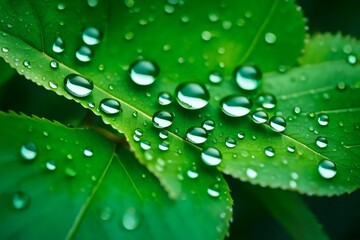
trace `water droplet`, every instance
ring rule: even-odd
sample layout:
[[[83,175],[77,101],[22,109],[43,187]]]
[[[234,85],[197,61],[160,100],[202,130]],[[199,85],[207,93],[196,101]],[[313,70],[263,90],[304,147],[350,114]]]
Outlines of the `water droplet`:
[[[222,82],[223,76],[222,77],[221,73],[217,72],[213,72],[209,74],[209,81],[212,83],[217,84],[221,82]]]
[[[87,0],[87,1],[89,7],[93,7],[93,8],[97,6],[98,5],[98,1],[100,0]]]
[[[203,150],[201,154],[201,158],[204,163],[209,166],[216,166],[220,164],[222,160],[222,156],[221,152],[217,149],[213,147],[208,147],[204,149]]]
[[[283,117],[279,116],[273,116],[269,121],[271,129],[276,132],[281,132],[285,131],[286,127],[286,121]]]
[[[217,22],[219,19],[219,15],[215,13],[209,13],[208,17],[211,22]]]
[[[77,59],[82,62],[88,62],[92,59],[93,55],[93,53],[91,49],[89,47],[85,46],[81,46],[76,52],[76,54],[75,54]]]
[[[274,44],[276,42],[276,38],[277,38],[275,34],[271,32],[267,32],[265,35],[265,42],[269,44]]]
[[[211,32],[207,31],[203,31],[201,35],[202,39],[205,41],[210,41],[212,37],[212,36]]]
[[[215,122],[213,120],[209,119],[206,120],[202,122],[202,127],[207,131],[212,131],[215,127]]]
[[[297,106],[295,106],[293,110],[295,114],[300,114],[301,112],[301,108]]]
[[[204,129],[200,127],[192,127],[188,129],[186,135],[187,140],[195,144],[200,144],[204,143],[207,139],[208,135],[205,129]]]
[[[84,156],[88,157],[92,157],[93,155],[93,150],[90,148],[85,148],[83,152]]]
[[[296,149],[295,146],[290,145],[290,146],[287,147],[287,151],[291,153],[294,153]]]
[[[60,3],[57,5],[57,9],[60,11],[65,10],[66,6],[64,3]]]
[[[271,109],[275,108],[277,101],[274,95],[270,94],[262,94],[258,96],[255,101],[257,105],[262,107],[266,109]]]
[[[151,149],[151,143],[149,141],[145,140],[140,142],[140,146],[143,150],[147,150]]]
[[[184,83],[179,85],[176,89],[176,98],[178,102],[183,108],[193,110],[200,109],[206,106],[210,97],[209,93],[205,87],[203,85],[195,83]]]
[[[92,27],[88,27],[83,31],[82,36],[82,38],[85,44],[90,45],[96,45],[100,43],[101,39],[102,38],[101,33],[97,28]]]
[[[113,214],[113,212],[111,208],[109,207],[103,207],[105,208],[101,211],[100,215],[100,219],[104,221],[110,220]]]
[[[348,54],[347,61],[348,63],[352,65],[355,65],[356,64],[358,60],[356,56],[357,55],[350,54],[349,56]]]
[[[198,177],[199,175],[197,171],[197,168],[194,166],[187,171],[187,176],[192,179],[194,179]]]
[[[57,69],[59,65],[58,62],[54,61],[51,61],[50,63],[50,67],[53,69]]]
[[[131,230],[135,230],[139,225],[141,220],[141,214],[134,208],[128,208],[125,212],[122,218],[122,224],[125,229],[131,231]]]
[[[7,53],[9,51],[8,48],[4,47],[1,48],[3,49],[1,49],[3,53]]]
[[[52,46],[52,50],[56,53],[60,53],[64,51],[64,47],[65,45],[63,40],[61,39],[63,38],[57,37],[54,42]]]
[[[91,93],[93,89],[93,82],[81,76],[75,74],[71,74],[67,76],[66,75],[64,82],[65,84],[65,88],[68,93],[76,97],[85,97],[91,94]]]
[[[30,161],[35,159],[37,157],[38,151],[37,146],[32,142],[26,142],[21,146],[20,153],[23,159],[26,160]]]
[[[12,200],[13,207],[18,210],[20,210],[24,209],[28,207],[30,203],[30,196],[24,192],[22,191],[18,191],[14,193]]]
[[[325,126],[329,124],[329,116],[326,114],[320,114],[318,117],[318,122],[321,126]]]
[[[157,128],[166,128],[172,125],[174,117],[174,115],[173,114],[166,111],[158,111],[154,113],[152,119],[153,125]]]
[[[241,131],[237,134],[237,137],[240,139],[244,139],[245,137],[245,133]]]
[[[253,179],[257,177],[258,173],[254,170],[250,168],[249,167],[246,171],[246,175],[250,178]]]
[[[241,66],[235,69],[235,78],[238,85],[241,89],[246,90],[253,90],[257,89],[260,85],[262,76],[261,70],[254,66],[247,65],[245,66]]]
[[[169,142],[165,141],[162,142],[158,145],[159,149],[163,151],[167,151],[169,148]]]
[[[31,68],[31,64],[29,60],[24,60],[23,65],[25,67],[29,69]]]
[[[327,139],[325,137],[319,136],[316,140],[316,144],[319,148],[323,148],[327,147],[328,143]]]
[[[119,113],[121,110],[121,106],[120,102],[114,99],[108,98],[106,98],[102,100],[101,99],[100,106],[101,111],[107,114],[111,115]]]
[[[45,166],[47,170],[51,171],[55,171],[56,169],[56,164],[54,160],[50,160],[46,162]]]
[[[168,132],[165,130],[163,130],[159,132],[159,137],[162,139],[167,139],[168,137]]]
[[[234,95],[223,98],[221,101],[221,108],[224,113],[229,116],[234,117],[241,117],[246,115],[250,112],[252,105],[252,103],[250,99],[244,96]]]
[[[74,178],[77,174],[75,170],[74,169],[70,167],[66,167],[65,170],[65,174],[69,177]]]
[[[215,184],[211,186],[207,189],[207,193],[210,194],[208,195],[215,198],[220,196],[220,188],[219,184]]]
[[[172,96],[170,94],[166,92],[163,92],[158,95],[158,100],[159,104],[164,106],[167,105],[171,104],[173,99],[172,100]]]
[[[262,124],[266,122],[267,122],[268,118],[268,117],[267,113],[261,110],[259,110],[254,112],[253,111],[252,117],[251,115],[253,121],[257,124]]]
[[[265,155],[269,157],[273,157],[275,155],[275,151],[272,147],[268,146],[270,147],[266,147],[264,151]]]
[[[227,137],[225,140],[225,145],[229,148],[233,148],[235,147],[237,143],[235,139],[231,137]]]
[[[156,78],[159,74],[159,69],[157,65],[153,62],[145,60],[141,60],[134,62],[130,67],[130,76],[133,82],[139,85],[145,86],[150,85],[155,82]]]
[[[335,176],[337,172],[337,168],[335,163],[333,161],[326,159],[322,160],[321,160],[318,166],[318,171],[321,176],[326,179],[331,179]]]

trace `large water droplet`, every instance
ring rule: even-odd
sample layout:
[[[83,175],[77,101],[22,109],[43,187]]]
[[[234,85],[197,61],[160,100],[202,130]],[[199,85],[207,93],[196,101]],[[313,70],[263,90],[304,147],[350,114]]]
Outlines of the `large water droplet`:
[[[241,117],[246,115],[250,112],[252,105],[252,103],[250,99],[246,97],[237,95],[234,95],[223,98],[221,101],[221,108],[224,113],[229,116],[234,117]]]
[[[209,119],[208,119],[204,121],[203,120],[202,127],[207,131],[212,131],[215,127],[215,122],[213,120]]]
[[[166,111],[158,111],[154,113],[152,119],[153,125],[157,128],[166,128],[172,125],[174,117],[175,116],[171,113]]]
[[[355,65],[357,63],[358,59],[356,55],[350,54],[349,56],[348,54],[347,61],[348,63],[352,65]]]
[[[52,50],[56,53],[60,53],[64,51],[64,45],[65,45],[63,40],[61,39],[63,38],[57,37],[54,42],[52,46]]]
[[[227,137],[225,140],[225,145],[229,148],[233,148],[235,147],[237,143],[235,139],[231,137]]]
[[[266,122],[267,122],[268,118],[268,114],[265,112],[261,110],[260,110],[253,112],[251,118],[252,116],[252,120],[256,123],[258,124],[262,124]]]
[[[327,139],[325,137],[319,136],[316,140],[316,144],[319,148],[323,148],[327,147],[328,143]]]
[[[34,160],[36,157],[38,153],[38,150],[36,145],[32,142],[26,142],[21,146],[20,153],[23,159],[29,161]]]
[[[204,149],[203,150],[201,154],[201,158],[203,162],[207,165],[212,166],[216,166],[220,164],[222,160],[222,156],[221,152],[217,149],[213,147],[208,147]]]
[[[318,122],[321,126],[325,126],[329,124],[329,116],[326,114],[320,114],[318,117]]]
[[[88,147],[89,148],[85,148],[83,152],[84,156],[88,157],[92,157],[93,155],[93,150],[92,149]]]
[[[82,36],[82,38],[85,44],[90,45],[96,45],[100,43],[101,39],[101,32],[96,28],[92,27],[88,27],[83,31]]]
[[[335,176],[337,172],[337,168],[335,163],[330,160],[326,159],[322,160],[321,160],[318,166],[318,171],[321,176],[326,179],[330,179],[334,177],[336,177]]]
[[[22,191],[16,191],[18,192],[14,193],[12,200],[12,204],[15,209],[20,210],[24,209],[29,206],[30,202],[30,196],[24,192]]]
[[[145,60],[141,60],[134,62],[130,67],[130,76],[133,82],[137,84],[138,85],[147,86],[145,85],[150,85],[155,82],[156,78],[159,74],[159,69],[157,65],[153,62]]]
[[[102,100],[101,99],[100,106],[101,111],[107,114],[111,115],[119,113],[121,109],[121,105],[120,102],[114,99],[108,98],[106,98]]]
[[[187,140],[195,144],[200,144],[204,143],[207,139],[208,138],[208,134],[207,134],[206,130],[200,127],[192,127],[188,129],[186,135]]]
[[[206,106],[210,97],[209,93],[206,88],[202,85],[197,83],[184,83],[179,85],[176,89],[176,98],[178,102],[183,108],[193,110],[200,109]]]
[[[275,151],[272,147],[268,146],[270,147],[266,147],[264,151],[265,155],[269,157],[273,157],[275,155]]]
[[[149,141],[145,140],[140,142],[140,146],[143,150],[147,150],[151,149],[151,143]]]
[[[125,212],[122,218],[122,224],[125,229],[130,231],[136,229],[140,223],[141,219],[141,214],[134,208],[128,208]]]
[[[271,129],[276,132],[281,132],[285,131],[286,127],[286,121],[283,117],[279,116],[273,116],[269,121]]]
[[[261,70],[254,66],[250,66],[246,65],[248,66],[241,66],[235,69],[235,78],[237,83],[241,89],[246,90],[254,90],[258,88],[260,86],[262,75]]]
[[[172,97],[169,93],[165,92],[163,92],[159,94],[158,97],[158,101],[160,105],[168,105],[172,103]]]
[[[275,108],[277,100],[276,99],[274,95],[270,94],[262,94],[258,96],[255,101],[257,105],[258,105],[266,109],[271,109]]]
[[[64,81],[65,85],[65,88],[68,93],[76,97],[85,97],[91,94],[91,93],[93,89],[93,82],[81,76],[75,74],[71,74],[67,76],[66,76]]]
[[[91,49],[89,47],[85,46],[82,46],[77,50],[75,55],[78,60],[82,62],[87,62],[91,61],[92,57],[93,57],[93,53]]]

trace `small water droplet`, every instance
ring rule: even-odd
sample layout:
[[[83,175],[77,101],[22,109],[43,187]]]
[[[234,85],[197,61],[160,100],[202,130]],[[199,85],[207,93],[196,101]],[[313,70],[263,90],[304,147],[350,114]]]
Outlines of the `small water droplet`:
[[[133,209],[132,207],[127,209],[122,217],[122,224],[125,229],[131,231],[136,229],[139,225],[142,217],[140,213],[134,208]]]
[[[61,11],[66,9],[66,5],[64,3],[60,3],[57,5],[57,9],[60,11]]]
[[[172,125],[174,117],[175,116],[171,113],[166,111],[158,111],[154,113],[152,119],[153,125],[157,128],[166,128]]]
[[[358,59],[356,55],[350,54],[349,56],[348,54],[347,61],[348,63],[352,65],[355,65],[357,63]]]
[[[197,171],[197,168],[194,166],[187,171],[187,176],[192,179],[194,179],[198,177],[199,175]]]
[[[7,53],[9,50],[9,49],[5,47],[1,47],[3,48],[1,49],[3,53]]]
[[[100,219],[104,221],[106,221],[110,220],[113,214],[113,212],[111,208],[109,207],[103,207],[105,208],[101,211],[100,215]]]
[[[201,38],[205,41],[210,41],[212,37],[212,36],[211,32],[207,31],[203,31],[201,35]]]
[[[80,97],[82,98],[87,96],[90,95],[93,89],[93,82],[81,76],[75,74],[71,74],[67,76],[66,76],[64,80],[65,88],[68,93],[76,97]]]
[[[268,118],[268,114],[265,112],[261,110],[256,110],[258,111],[253,112],[252,116],[251,116],[253,121],[257,124],[263,124],[263,123],[267,122]]]
[[[276,132],[281,132],[285,131],[286,127],[286,121],[283,117],[279,116],[273,116],[269,121],[271,129]]]
[[[166,4],[164,7],[164,11],[168,14],[172,14],[175,10],[175,7],[171,5]]]
[[[257,105],[262,107],[266,109],[271,109],[275,108],[277,101],[274,95],[270,94],[261,94],[256,98],[255,102]]]
[[[64,47],[65,45],[63,40],[61,39],[63,38],[57,37],[54,42],[52,46],[52,50],[56,53],[60,53],[64,51]]]
[[[46,162],[45,166],[47,170],[51,171],[55,171],[56,169],[56,164],[54,160],[50,160]]]
[[[250,99],[244,96],[236,95],[231,95],[233,96],[228,96],[222,99],[221,102],[221,108],[224,113],[229,116],[234,117],[241,117],[246,115],[250,112],[252,105],[252,103]]]
[[[208,17],[211,22],[217,22],[219,19],[219,15],[215,13],[209,13]]]
[[[207,189],[207,193],[210,194],[208,195],[215,198],[220,196],[220,188],[219,184],[215,183],[217,184],[215,184],[211,186]]]
[[[167,105],[171,104],[173,99],[172,100],[172,96],[170,94],[166,92],[163,92],[158,95],[158,100],[159,104],[164,106]]]
[[[187,140],[195,144],[200,144],[204,143],[207,139],[208,138],[208,134],[207,134],[206,130],[200,127],[192,127],[188,129],[186,135]]]
[[[209,166],[216,166],[220,164],[222,160],[222,156],[221,152],[217,149],[213,147],[208,147],[204,149],[203,150],[201,154],[201,158],[204,163]]]
[[[89,47],[85,46],[82,46],[77,50],[75,55],[78,60],[82,62],[87,62],[91,61],[92,57],[93,57],[93,53],[91,49]]]
[[[121,104],[117,100],[109,98],[104,98],[106,99],[101,100],[100,105],[100,110],[105,113],[111,115],[119,113],[121,110]]]
[[[223,78],[222,74],[218,72],[213,72],[209,74],[209,81],[212,83],[217,84],[222,82]]]
[[[329,116],[326,114],[320,114],[318,117],[318,122],[321,126],[325,126],[329,124]]]
[[[274,151],[273,147],[269,147],[271,146],[267,147],[266,147],[264,151],[265,155],[269,157],[273,157],[275,154],[275,149]]]
[[[96,45],[100,43],[102,37],[101,32],[96,28],[92,27],[88,27],[83,31],[82,36],[82,38],[85,44],[90,45]]]
[[[147,150],[151,149],[151,143],[149,141],[145,140],[140,142],[140,146],[143,150]]]
[[[293,110],[295,114],[300,114],[301,112],[301,108],[297,106],[295,106]]]
[[[59,65],[58,62],[52,60],[51,62],[50,60],[50,67],[53,69],[57,69]]]
[[[316,144],[319,148],[323,148],[327,147],[328,143],[327,139],[325,137],[319,136],[316,140]]]
[[[130,67],[130,76],[133,82],[139,85],[145,86],[150,85],[155,82],[156,78],[159,74],[159,69],[157,65],[153,62],[145,60],[141,60],[134,62]]]
[[[246,90],[254,90],[258,88],[260,86],[261,82],[262,75],[261,71],[257,67],[248,65],[244,66],[241,66],[235,69],[235,78],[238,85],[241,89]]]
[[[162,142],[158,145],[159,149],[163,151],[167,151],[169,148],[169,142],[168,141],[164,141]]]
[[[215,122],[213,120],[209,119],[205,120],[202,122],[202,127],[207,131],[212,131],[215,127]]]
[[[182,107],[186,109],[193,110],[200,109],[206,106],[210,97],[209,93],[205,87],[203,85],[195,83],[184,83],[179,85],[176,89],[176,98],[178,102]]]
[[[244,139],[245,137],[245,133],[242,131],[240,131],[237,135],[238,138],[240,139]]]
[[[69,177],[74,178],[77,174],[75,170],[74,169],[70,167],[66,167],[65,170],[65,174]]]
[[[273,44],[275,43],[277,38],[275,34],[271,32],[267,32],[265,35],[265,42],[269,44]]]
[[[37,146],[32,142],[26,142],[21,146],[20,153],[23,159],[29,161],[33,160],[37,157],[38,151]]]
[[[28,207],[30,203],[30,196],[26,193],[22,191],[18,191],[14,193],[12,200],[12,204],[15,209],[20,210],[24,209]]]
[[[23,66],[29,69],[31,68],[31,64],[29,60],[24,60],[23,62]]]
[[[93,155],[93,150],[90,148],[85,148],[83,152],[84,156],[88,157],[92,157]]]
[[[287,147],[287,151],[291,153],[294,153],[296,149],[295,146],[290,145],[290,146]]]
[[[335,176],[337,172],[337,168],[335,163],[333,161],[326,159],[322,159],[324,160],[321,160],[318,166],[318,171],[321,176],[326,179],[331,179]]]
[[[225,140],[225,145],[229,148],[233,148],[235,147],[237,143],[235,139],[231,137],[227,137]]]
[[[252,179],[256,178],[258,174],[254,169],[248,168],[246,171],[246,175],[250,178]]]

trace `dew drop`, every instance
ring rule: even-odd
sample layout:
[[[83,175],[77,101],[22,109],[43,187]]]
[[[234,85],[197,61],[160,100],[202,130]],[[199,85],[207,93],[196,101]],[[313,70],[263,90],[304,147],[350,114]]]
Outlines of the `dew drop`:
[[[23,65],[25,67],[29,69],[31,68],[31,64],[29,60],[24,60]]]
[[[46,162],[45,166],[47,170],[51,171],[55,171],[56,169],[56,164],[54,160],[50,160]]]
[[[171,104],[173,99],[172,100],[172,96],[168,93],[167,92],[163,92],[158,95],[158,100],[159,104],[165,106]]]
[[[64,82],[66,91],[73,96],[82,98],[87,96],[90,95],[93,89],[93,82],[81,76],[75,74],[71,74],[67,76],[66,75]]]
[[[57,63],[59,62],[54,61],[50,61],[50,65],[51,69],[55,69],[53,70],[58,69],[59,64]]]
[[[21,146],[20,153],[23,159],[28,161],[32,161],[33,160],[37,157],[38,151],[37,146],[32,142],[26,142]]]
[[[82,38],[85,44],[90,45],[96,45],[100,43],[101,39],[102,38],[101,33],[97,28],[92,27],[88,27],[83,31],[82,36]]]
[[[325,126],[329,124],[329,116],[326,114],[320,114],[318,117],[318,122],[321,126]]]
[[[276,132],[281,132],[285,131],[286,127],[286,121],[283,117],[279,116],[273,116],[269,121],[271,129]]]
[[[296,149],[295,146],[290,145],[290,146],[287,147],[287,151],[291,153],[294,153]]]
[[[207,139],[208,138],[208,134],[207,134],[206,130],[200,127],[192,127],[188,129],[186,135],[187,140],[191,142],[192,143],[196,144],[200,144],[204,143]]]
[[[221,152],[217,149],[213,147],[208,147],[204,149],[203,150],[201,154],[201,158],[204,163],[209,166],[216,166],[220,164],[222,160],[222,156]]]
[[[244,96],[234,95],[230,96],[228,96],[222,99],[221,102],[221,108],[224,113],[229,116],[234,117],[241,117],[246,115],[250,112],[252,105],[252,103],[250,99]]]
[[[207,189],[207,191],[208,195],[212,197],[216,198],[220,196],[220,188],[219,184],[215,184],[211,186]]]
[[[202,122],[202,127],[207,131],[212,131],[215,127],[215,122],[213,120],[209,119],[206,120]]]
[[[168,132],[165,130],[163,130],[159,132],[159,137],[162,139],[167,139],[168,137]]]
[[[225,140],[225,145],[229,148],[233,148],[235,147],[237,143],[235,139],[231,137],[227,137]]]
[[[187,171],[187,176],[192,179],[194,179],[198,177],[199,175],[195,166],[194,166]]]
[[[274,95],[270,94],[261,94],[256,98],[255,102],[257,105],[262,107],[266,109],[271,109],[275,108],[277,101]]]
[[[93,7],[93,8],[97,6],[98,5],[98,1],[100,0],[87,0],[87,3],[89,7]]]
[[[262,75],[261,71],[257,67],[248,65],[244,66],[241,66],[235,69],[235,78],[238,85],[241,89],[246,90],[254,90],[258,88],[260,86],[261,82]]]
[[[57,9],[60,11],[65,10],[66,6],[64,3],[60,3],[57,5]]]
[[[297,106],[295,106],[293,110],[295,114],[300,114],[301,112],[301,108]]]
[[[250,178],[253,179],[257,177],[258,173],[254,170],[250,168],[249,167],[246,171],[246,175]]]
[[[211,22],[217,22],[219,19],[219,15],[215,13],[209,13],[208,17]]]
[[[104,221],[110,220],[113,214],[113,212],[111,208],[110,207],[106,207],[101,211],[100,215],[100,219]]]
[[[134,208],[128,208],[122,217],[122,224],[125,229],[130,231],[134,230],[139,226],[141,219],[141,214]]]
[[[87,62],[91,61],[92,57],[93,57],[93,53],[91,49],[89,47],[85,46],[82,46],[77,50],[75,55],[78,60],[82,62]]]
[[[319,136],[316,140],[316,144],[319,148],[323,148],[327,147],[328,143],[327,139],[325,137]]]
[[[203,31],[201,35],[202,39],[205,41],[210,41],[212,37],[212,36],[211,32],[207,31]]]
[[[57,37],[54,42],[52,46],[52,50],[56,53],[60,53],[64,51],[64,47],[65,45],[63,40],[61,39],[63,38]]]
[[[245,137],[245,133],[241,131],[237,134],[237,137],[240,139],[244,139]]]
[[[84,156],[88,157],[92,157],[93,155],[93,150],[90,148],[85,148],[83,152]]]
[[[3,48],[1,49],[3,53],[7,53],[9,50],[9,49],[5,47],[1,47]]]
[[[151,149],[151,143],[149,141],[145,140],[140,142],[140,146],[143,150],[147,150]]]
[[[220,74],[222,73],[217,72],[213,72],[209,74],[209,81],[212,83],[217,84],[222,82],[223,78],[224,77]]]
[[[50,81],[49,84],[50,88],[55,89],[57,89],[58,86],[57,83],[53,82]]]
[[[141,60],[134,62],[130,67],[130,77],[135,84],[145,86],[153,84],[155,82],[156,78],[159,74],[159,69],[157,65],[153,62],[145,60]]]
[[[159,149],[163,151],[167,151],[169,148],[169,142],[165,141],[162,142],[158,145]]]
[[[101,100],[100,105],[100,110],[105,113],[111,115],[119,113],[121,110],[121,106],[120,102],[114,99],[108,98],[104,98],[106,99]]]
[[[24,209],[28,207],[30,203],[30,196],[24,192],[22,191],[18,191],[14,193],[12,200],[12,204],[15,209],[20,210]]]
[[[77,174],[75,170],[74,169],[70,167],[66,167],[65,170],[65,174],[69,177],[74,178]]]
[[[179,85],[176,89],[176,98],[178,102],[182,107],[186,109],[193,110],[200,109],[206,106],[210,97],[209,93],[205,87],[203,85],[195,83],[184,83]]]
[[[273,44],[275,43],[277,38],[275,34],[271,32],[267,32],[265,35],[265,42],[269,44]]]
[[[335,163],[333,161],[326,159],[322,160],[321,160],[318,166],[318,171],[321,176],[322,177],[326,179],[331,179],[335,176],[337,172],[337,168]]]
[[[265,112],[261,110],[259,110],[254,112],[253,111],[251,118],[252,116],[252,120],[257,124],[262,124],[266,122],[267,122],[268,118],[268,114]]]
[[[352,54],[350,54],[349,56],[348,54],[347,61],[348,63],[352,65],[355,65],[356,64],[358,60],[356,56]]]
[[[154,113],[152,119],[153,125],[157,128],[166,128],[172,125],[174,117],[175,116],[171,113],[166,111],[158,111]]]
[[[275,151],[272,147],[268,146],[270,147],[266,147],[264,151],[265,155],[269,157],[273,157],[275,155]]]

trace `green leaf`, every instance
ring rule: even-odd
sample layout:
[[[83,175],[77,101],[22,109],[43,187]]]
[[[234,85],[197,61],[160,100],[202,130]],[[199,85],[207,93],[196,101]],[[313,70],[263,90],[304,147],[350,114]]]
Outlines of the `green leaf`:
[[[201,148],[183,140],[188,127],[199,126],[202,121],[210,116],[216,120],[218,111],[214,106],[214,94],[208,107],[200,111],[186,112],[174,105],[166,107],[158,105],[157,97],[160,92],[167,91],[173,92],[178,84],[187,81],[195,81],[201,83],[208,83],[208,77],[211,71],[220,71],[226,80],[231,79],[235,68],[240,64],[255,64],[266,72],[293,65],[302,48],[305,30],[301,13],[293,1],[271,0],[261,2],[247,1],[202,1],[182,2],[174,6],[163,2],[102,1],[94,8],[87,6],[85,1],[68,1],[61,3],[57,1],[42,2],[34,1],[22,1],[16,4],[8,0],[1,7],[0,14],[10,14],[9,19],[0,24],[0,31],[5,37],[0,38],[0,47],[7,47],[9,51],[0,55],[22,74],[33,81],[68,98],[74,98],[65,91],[63,87],[65,77],[70,74],[78,74],[94,81],[93,93],[85,99],[74,99],[103,117],[105,121],[126,134],[136,155],[160,180],[172,197],[179,197],[184,191],[184,186],[192,184],[192,180],[185,177],[184,181],[178,181],[179,174],[197,165],[198,171],[205,183],[215,181],[216,171],[197,163],[200,159]],[[129,78],[128,69],[133,62],[143,58],[155,61],[161,70],[158,79],[151,87],[136,86]],[[170,148],[167,152],[160,151],[158,146],[163,140],[158,137],[159,130],[152,128],[151,120],[152,114],[163,107],[176,114],[173,125],[168,129]],[[82,44],[81,36],[85,27],[97,27],[103,35],[99,45],[90,47],[94,53],[93,59],[88,63],[79,62],[74,55]],[[98,110],[99,103],[106,98],[118,99],[122,106],[122,112],[116,116],[108,116]],[[143,131],[142,141],[146,140],[151,143],[152,149],[144,152],[139,143],[131,139],[137,127]],[[51,50],[56,37],[61,37],[64,43],[64,52],[57,54]],[[59,63],[58,69],[53,69],[48,65],[54,60]],[[226,158],[233,153],[224,153]],[[212,135],[218,136],[219,132]]]
[[[13,76],[14,76],[16,72],[13,68],[9,67],[9,65],[2,59],[0,59],[0,73],[1,71],[0,78],[0,86],[1,86],[6,82]]]
[[[168,198],[168,194],[162,189],[156,178],[137,162],[132,153],[122,147],[115,153],[113,145],[106,139],[88,129],[75,129],[34,117],[30,118],[22,115],[0,113],[0,123],[2,127],[0,142],[0,174],[4,180],[0,182],[1,202],[0,219],[1,238],[32,239],[54,238],[99,239],[113,238],[140,239],[148,238],[155,239],[167,237],[174,239],[214,239],[223,238],[227,232],[229,220],[231,216],[231,201],[226,184],[221,176],[217,175],[219,197],[211,197],[200,191],[196,184],[202,179],[194,179],[190,194],[176,201]],[[20,147],[24,144],[35,143],[37,154],[34,159],[30,148],[26,151]],[[86,149],[92,152],[87,152],[88,157],[83,154]],[[22,156],[27,156],[27,160]]]

